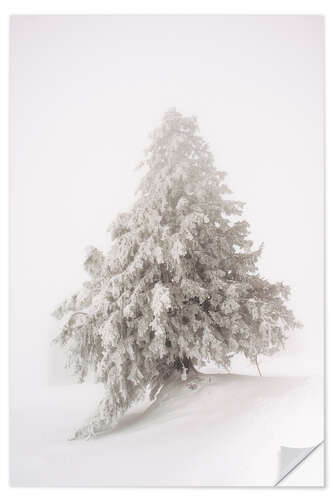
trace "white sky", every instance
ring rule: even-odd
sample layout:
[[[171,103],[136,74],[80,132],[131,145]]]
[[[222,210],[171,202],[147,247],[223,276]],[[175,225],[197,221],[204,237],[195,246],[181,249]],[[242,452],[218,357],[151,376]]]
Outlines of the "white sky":
[[[57,331],[57,324],[49,315],[63,298],[77,289],[85,278],[82,267],[83,251],[88,244],[107,249],[109,238],[106,228],[118,212],[130,206],[140,173],[134,171],[148,142],[148,135],[168,108],[175,107],[184,114],[197,116],[203,137],[209,142],[218,167],[228,172],[228,184],[237,199],[247,203],[245,217],[251,224],[253,241],[265,244],[260,270],[267,278],[288,283],[293,289],[292,307],[304,326],[288,343],[289,352],[265,362],[264,367],[275,366],[279,372],[319,371],[322,363],[323,319],[323,18],[315,16],[67,16],[12,17],[11,36],[11,88],[12,318],[12,349],[14,382],[28,373],[35,382],[46,383],[50,364],[47,344]],[[52,355],[52,381],[63,381],[58,359]]]

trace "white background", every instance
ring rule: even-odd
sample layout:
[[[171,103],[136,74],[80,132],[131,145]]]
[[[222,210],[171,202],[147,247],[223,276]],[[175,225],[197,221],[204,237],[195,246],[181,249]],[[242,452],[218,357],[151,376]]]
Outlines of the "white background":
[[[302,8],[302,10],[306,8],[305,6],[306,4],[307,3],[303,2],[301,7],[293,7],[294,4],[291,2],[286,3],[285,7],[282,7],[283,3],[284,2],[280,2],[280,4],[279,11],[280,13],[282,8],[286,9],[282,13],[287,13],[291,10],[294,12],[292,9],[298,9]],[[260,3],[257,7],[257,12],[263,12],[263,11],[267,12],[267,2],[265,2],[265,7],[261,6]],[[5,359],[6,357],[6,353],[4,348],[3,352],[5,352],[5,356],[3,358],[4,362],[2,363],[2,367],[5,372],[6,363]],[[236,193],[239,194],[238,198],[242,199],[239,192],[240,191],[235,189],[235,185],[231,185],[231,186]],[[240,6],[241,13],[247,11],[248,7]],[[198,492],[186,492],[189,493],[195,496],[201,494]],[[45,11],[45,5],[42,6],[44,7],[36,7],[38,12],[42,11],[37,9],[44,9],[44,13]],[[6,194],[2,197],[2,199],[5,207],[6,199]],[[232,12],[236,12],[237,8],[235,4],[234,3],[232,10]],[[230,168],[225,163],[224,168],[230,172]],[[4,262],[6,262],[6,249],[4,249]],[[316,5],[315,9],[317,9],[321,2],[317,2]],[[148,495],[149,497],[148,492],[144,492],[146,498]],[[310,13],[311,13],[315,12],[314,11],[312,7],[312,11],[310,7]],[[304,491],[300,493],[303,494],[301,495],[309,493]],[[6,93],[6,85],[3,87],[5,92],[3,93]],[[4,178],[6,181],[6,172],[4,172]],[[3,223],[4,221],[4,225],[6,225],[6,220],[4,217]],[[246,492],[247,495],[251,493],[252,492]],[[255,492],[256,495],[260,493],[261,492]],[[140,494],[140,492],[136,492],[135,494]],[[152,10],[148,8],[148,12]],[[209,138],[206,133],[207,140]],[[229,177],[229,185],[230,183],[230,175]],[[293,492],[294,495],[298,492]],[[95,9],[97,8],[95,2]],[[184,492],[182,492],[182,494],[187,494]],[[64,6],[63,9],[67,9]],[[278,12],[275,9],[274,12]],[[231,492],[227,493],[231,495]],[[132,9],[130,8],[133,12],[133,7]],[[7,193],[5,191],[4,189],[4,193]],[[92,242],[90,238],[90,242],[94,243]],[[65,3],[68,5],[68,2]],[[22,12],[22,9],[19,11]],[[71,493],[74,494],[74,492]],[[82,494],[82,492],[79,493]],[[207,492],[204,493],[207,494]],[[286,494],[286,492],[283,493]],[[169,5],[170,7],[170,2]],[[298,10],[297,13],[299,12]],[[5,290],[5,285],[4,288]]]
[[[228,182],[236,198],[248,203],[244,215],[249,221],[256,247],[264,240],[265,248],[259,268],[268,279],[287,282],[293,291],[291,305],[304,327],[287,345],[287,352],[271,361],[263,360],[263,370],[285,375],[322,372],[323,314],[323,23],[322,17],[282,16],[138,16],[61,16],[12,18],[11,44],[12,148],[11,191],[12,251],[12,351],[15,388],[14,395],[28,389],[24,375],[29,357],[29,387],[45,383],[46,371],[53,383],[61,383],[61,363],[47,357],[49,337],[56,335],[56,325],[49,315],[61,300],[77,289],[85,278],[82,268],[83,249],[89,244],[107,249],[111,241],[105,230],[118,212],[130,206],[140,173],[133,170],[142,158],[149,132],[159,123],[164,112],[174,105],[184,115],[197,115],[202,135],[209,141],[218,168],[228,171]]]

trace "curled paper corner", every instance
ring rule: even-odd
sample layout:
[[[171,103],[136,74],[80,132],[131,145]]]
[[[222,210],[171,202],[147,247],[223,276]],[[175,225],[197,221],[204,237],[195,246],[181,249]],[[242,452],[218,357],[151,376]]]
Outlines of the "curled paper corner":
[[[280,454],[278,479],[274,486],[276,486],[291,472],[302,462],[316,449],[324,442],[322,441],[311,447],[303,448],[285,447],[281,446]]]

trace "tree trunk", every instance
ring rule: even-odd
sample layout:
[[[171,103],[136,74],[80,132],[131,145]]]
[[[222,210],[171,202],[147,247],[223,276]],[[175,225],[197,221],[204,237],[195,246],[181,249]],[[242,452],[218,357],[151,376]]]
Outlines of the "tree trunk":
[[[184,358],[177,358],[177,359],[174,364],[175,368],[180,371],[182,371],[185,369],[187,373],[190,371],[192,371],[196,373],[198,373],[192,362],[191,358],[189,358],[186,356],[182,357]]]

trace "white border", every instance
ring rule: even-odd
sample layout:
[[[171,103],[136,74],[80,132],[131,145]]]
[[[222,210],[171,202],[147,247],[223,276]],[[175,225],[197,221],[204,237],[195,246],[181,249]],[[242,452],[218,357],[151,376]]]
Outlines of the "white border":
[[[266,489],[212,488],[182,489],[178,488],[166,489],[144,488],[138,489],[114,488],[110,489],[98,488],[11,488],[8,484],[8,426],[9,422],[8,409],[9,392],[8,381],[8,337],[8,221],[9,217],[8,208],[8,110],[9,19],[10,15],[29,14],[213,14],[274,14],[307,15],[320,14],[325,16],[326,48],[326,160],[327,240],[326,256],[333,254],[332,233],[329,229],[329,215],[332,209],[332,176],[329,171],[331,146],[330,136],[331,130],[332,103],[329,90],[333,88],[332,68],[333,26],[332,0],[233,0],[227,1],[219,0],[131,0],[53,0],[3,1],[0,8],[0,61],[1,65],[0,104],[0,152],[1,156],[0,167],[0,223],[1,227],[0,270],[0,288],[1,298],[0,321],[1,342],[0,353],[1,415],[0,440],[0,493],[3,498],[20,498],[22,495],[35,498],[54,498],[59,495],[64,500],[68,497],[84,499],[94,495],[110,498],[132,498],[148,500],[158,496],[161,500],[170,496],[176,499],[220,498],[224,495],[231,499],[239,496],[246,495],[247,500],[257,499],[268,494],[277,495],[281,494],[286,498],[306,498],[310,495],[327,495],[330,488],[324,490],[312,489]],[[332,283],[332,270],[327,266],[327,285]],[[330,400],[327,400],[326,421],[330,420]],[[327,362],[327,386],[330,382],[331,371]],[[330,454],[328,449],[327,464],[327,472],[330,465]],[[327,332],[326,346],[330,348],[329,336]],[[330,295],[327,294],[326,305],[330,304]],[[326,481],[330,482],[330,472]],[[329,323],[325,330],[329,331]],[[326,360],[330,358],[327,353]]]

